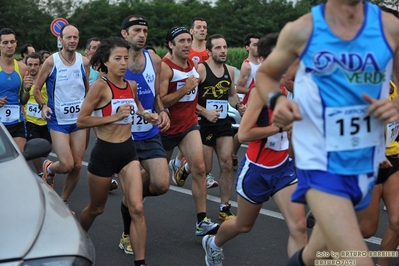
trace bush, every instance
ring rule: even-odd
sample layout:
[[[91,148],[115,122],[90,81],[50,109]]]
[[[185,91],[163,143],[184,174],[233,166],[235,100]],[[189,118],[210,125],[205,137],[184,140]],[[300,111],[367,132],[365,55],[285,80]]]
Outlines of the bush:
[[[243,48],[229,48],[228,51],[227,61],[226,63],[239,69],[241,68],[241,65],[244,60],[248,57],[247,51]],[[158,47],[154,47],[158,55],[162,58],[166,55],[168,51],[165,47],[159,46]]]

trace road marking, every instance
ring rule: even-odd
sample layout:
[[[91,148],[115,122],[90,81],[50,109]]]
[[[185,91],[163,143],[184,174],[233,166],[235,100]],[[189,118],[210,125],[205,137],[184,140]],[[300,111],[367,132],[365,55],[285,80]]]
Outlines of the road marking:
[[[275,218],[282,220],[284,220],[284,219],[281,213],[262,208],[261,207],[260,214]],[[192,196],[192,194],[191,190],[184,188],[171,185],[169,189],[170,190]],[[381,245],[381,240],[383,239],[376,237],[372,237],[364,240],[367,242],[372,243],[372,244]],[[220,203],[220,198],[211,195],[207,195],[207,199],[214,202],[219,203]],[[238,203],[234,201],[230,201],[231,206],[236,207],[237,209]],[[49,155],[53,157],[57,157],[55,153],[51,152]],[[83,161],[82,164],[83,165],[87,167],[88,166],[88,162]]]

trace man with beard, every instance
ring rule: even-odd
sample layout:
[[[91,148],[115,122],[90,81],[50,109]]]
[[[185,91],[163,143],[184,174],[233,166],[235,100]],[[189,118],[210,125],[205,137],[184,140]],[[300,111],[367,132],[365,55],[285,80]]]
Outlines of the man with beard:
[[[22,106],[28,101],[32,83],[32,79],[25,64],[20,61],[15,60],[14,57],[17,44],[16,35],[12,29],[8,28],[4,28],[0,30],[0,112],[0,120],[5,126],[22,152],[23,152],[27,136],[25,122],[22,111]],[[22,75],[24,76],[22,80]]]
[[[192,188],[192,193],[195,203],[197,216],[196,231],[196,236],[202,236],[216,233],[219,227],[218,223],[213,223],[206,215],[206,200],[207,195],[206,176],[202,145],[201,145],[198,121],[196,111],[198,100],[198,80],[199,76],[193,61],[188,58],[192,40],[191,36],[186,28],[182,27],[173,27],[168,32],[166,37],[165,44],[171,56],[168,58],[162,58],[162,68],[160,82],[160,95],[164,106],[170,109],[171,128],[162,133],[162,142],[167,154],[167,159],[170,160],[174,149],[177,145],[186,158],[188,163],[181,166],[172,179],[177,184],[182,186],[191,172],[193,177]]]
[[[234,68],[225,64],[227,57],[227,44],[225,38],[221,35],[217,34],[211,36],[206,42],[206,48],[210,58],[198,66],[199,79],[198,94],[199,96],[197,110],[204,155],[206,170],[208,174],[212,170],[213,150],[217,154],[220,170],[219,182],[221,202],[219,212],[219,219],[224,220],[228,220],[235,217],[230,210],[231,205],[228,203],[231,195],[233,180],[232,160],[233,138],[234,132],[230,121],[227,114],[229,103],[234,106],[239,110],[244,109],[235,91],[234,78]]]
[[[35,98],[42,110],[42,116],[47,122],[50,132],[54,149],[59,161],[53,162],[48,159],[43,162],[43,180],[53,186],[54,178],[55,174],[67,174],[62,190],[61,197],[66,204],[69,197],[79,181],[79,175],[85,150],[86,138],[86,130],[79,129],[76,125],[77,118],[79,114],[85,95],[89,88],[89,75],[90,71],[89,60],[76,51],[79,40],[79,31],[73,24],[67,24],[62,27],[60,31],[60,41],[62,45],[62,50],[49,57],[44,63],[39,75],[34,92]],[[41,95],[41,89],[46,81],[47,94],[49,98],[47,104],[43,99]]]
[[[51,143],[51,139],[49,131],[47,125],[47,121],[41,117],[41,111],[34,97],[34,89],[30,90],[29,99],[26,105],[24,106],[25,110],[26,125],[28,134],[28,140],[36,138],[43,138],[47,140]],[[28,67],[30,76],[32,77],[33,87],[34,88],[37,82],[38,77],[42,63],[41,55],[37,53],[32,53],[26,56],[25,60]],[[42,177],[43,175],[42,162],[42,158],[37,158],[32,160],[35,168],[39,176]],[[48,100],[46,88],[45,83],[41,91],[42,99],[46,104]]]
[[[169,178],[168,165],[166,159],[166,153],[163,147],[160,136],[160,132],[168,129],[170,125],[169,114],[168,109],[164,107],[159,95],[159,74],[161,70],[161,58],[155,53],[150,53],[143,47],[145,46],[148,32],[148,23],[142,15],[131,15],[123,20],[121,34],[130,45],[129,54],[129,65],[124,78],[128,80],[134,80],[137,84],[138,98],[145,110],[142,114],[136,114],[133,121],[132,133],[140,163],[143,168],[141,172],[143,183],[143,197],[162,195],[168,191],[170,183]],[[131,218],[127,205],[125,197],[123,197],[121,205],[121,210],[124,226],[124,231],[120,240],[119,246],[127,254],[133,254],[129,236],[129,229]]]

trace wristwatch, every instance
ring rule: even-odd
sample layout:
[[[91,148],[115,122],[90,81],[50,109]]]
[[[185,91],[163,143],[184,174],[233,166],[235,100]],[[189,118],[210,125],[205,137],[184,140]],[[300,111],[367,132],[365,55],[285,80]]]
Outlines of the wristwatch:
[[[160,110],[159,114],[162,112],[166,112],[169,117],[170,115],[170,113],[168,108],[163,108],[165,109]]]
[[[41,111],[44,105],[48,105],[45,103],[39,103],[38,106],[40,111]]]

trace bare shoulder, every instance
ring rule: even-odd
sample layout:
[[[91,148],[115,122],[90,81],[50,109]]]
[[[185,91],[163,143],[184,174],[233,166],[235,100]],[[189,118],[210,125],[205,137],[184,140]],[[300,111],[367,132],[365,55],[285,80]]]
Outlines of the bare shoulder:
[[[251,66],[249,62],[248,61],[244,61],[241,66],[240,73],[240,75],[245,73],[250,73],[251,71]]]
[[[289,22],[285,25],[280,34],[278,42],[282,45],[285,46],[292,51],[294,51],[299,55],[302,51],[312,33],[313,29],[313,22],[312,15],[313,14],[309,13],[302,16],[295,21]]]
[[[28,68],[26,64],[21,61],[17,61],[18,67],[20,70],[20,72],[23,76],[25,73],[25,71],[28,71]]]
[[[394,40],[396,48],[399,46],[399,19],[394,16],[393,14],[383,11],[382,12],[382,16],[383,26],[385,34],[387,34],[388,41],[393,40]]]
[[[89,66],[90,65],[90,61],[87,57],[83,56],[82,55],[82,59],[85,66]]]
[[[160,64],[161,62],[161,57],[157,54],[154,52],[149,52],[149,54],[154,64]]]
[[[226,64],[226,66],[230,74],[230,75],[234,75],[234,67],[230,65]]]

